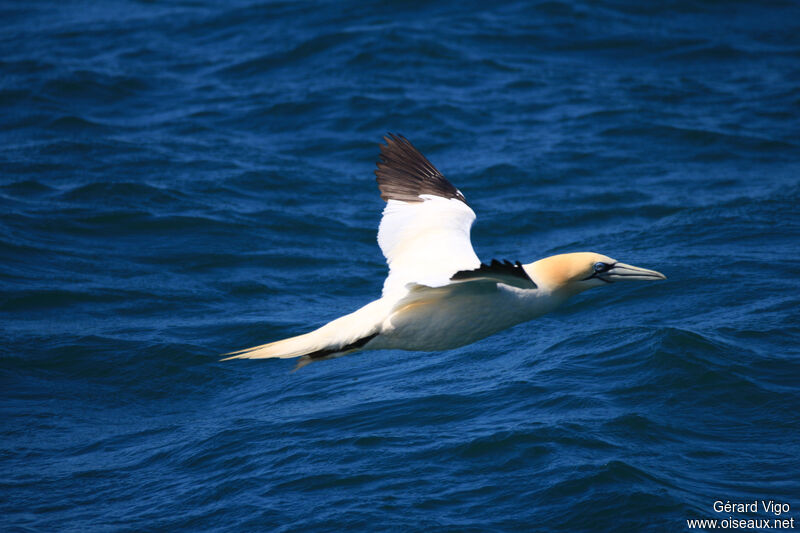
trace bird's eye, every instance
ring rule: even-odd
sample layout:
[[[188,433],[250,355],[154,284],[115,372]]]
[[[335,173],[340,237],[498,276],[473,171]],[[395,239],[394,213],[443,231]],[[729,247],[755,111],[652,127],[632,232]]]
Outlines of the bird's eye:
[[[611,267],[606,263],[602,262],[598,262],[594,264],[594,271],[600,273],[608,271]]]

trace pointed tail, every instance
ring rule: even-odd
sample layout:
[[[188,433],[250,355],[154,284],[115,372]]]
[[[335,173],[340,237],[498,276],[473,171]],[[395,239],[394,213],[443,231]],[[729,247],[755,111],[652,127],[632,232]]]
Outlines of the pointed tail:
[[[378,335],[382,320],[382,316],[379,312],[381,300],[377,300],[350,314],[339,318],[309,333],[225,354],[229,356],[221,360],[240,359],[286,358],[303,357],[297,368],[316,360],[338,356],[362,349],[368,343]]]
[[[319,350],[320,343],[315,338],[316,331],[293,337],[224,354],[229,357],[222,359],[224,361],[232,359],[252,359],[275,358],[290,358],[302,356]]]

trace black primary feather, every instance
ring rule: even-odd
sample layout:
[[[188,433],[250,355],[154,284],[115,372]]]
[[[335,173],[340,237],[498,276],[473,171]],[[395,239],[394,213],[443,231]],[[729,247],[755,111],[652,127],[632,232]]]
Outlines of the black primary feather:
[[[382,200],[396,200],[406,202],[421,202],[425,200],[419,195],[432,195],[448,199],[455,198],[467,204],[463,194],[455,187],[403,136],[389,133],[383,140],[387,143],[380,145],[381,152],[375,173]]]
[[[464,281],[474,279],[497,279],[501,282],[503,278],[513,278],[518,281],[515,285],[521,280],[527,288],[537,288],[536,283],[528,276],[519,260],[513,263],[507,260],[500,262],[494,258],[489,264],[481,263],[479,268],[472,270],[467,270],[456,272],[451,278],[452,281]]]

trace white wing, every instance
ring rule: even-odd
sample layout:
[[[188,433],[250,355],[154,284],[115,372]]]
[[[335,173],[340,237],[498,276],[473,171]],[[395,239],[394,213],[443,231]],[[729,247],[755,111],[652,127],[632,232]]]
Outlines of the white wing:
[[[384,138],[386,145],[381,145],[381,157],[375,174],[383,197],[387,202],[379,228],[378,241],[389,266],[389,274],[384,284],[383,295],[402,290],[410,283],[435,287],[446,285],[456,272],[477,269],[481,264],[472,247],[470,239],[470,228],[476,217],[460,192],[419,152],[404,137],[391,135]]]
[[[424,202],[412,203],[389,200],[383,214],[378,233],[378,241],[389,266],[389,274],[384,284],[384,295],[409,283],[436,287],[448,284],[450,279],[457,271],[477,269],[481,264],[473,249],[470,240],[470,227],[476,216],[470,207],[459,200],[436,197],[428,197]]]

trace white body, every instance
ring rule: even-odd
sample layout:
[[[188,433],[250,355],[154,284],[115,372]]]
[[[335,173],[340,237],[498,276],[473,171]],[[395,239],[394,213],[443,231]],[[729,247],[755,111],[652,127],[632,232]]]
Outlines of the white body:
[[[428,351],[450,349],[469,344],[520,323],[525,322],[552,311],[562,300],[539,289],[526,290],[498,283],[497,287],[470,287],[425,291],[433,294],[422,294],[417,301],[413,296],[402,299],[399,305],[393,305],[391,311],[379,324],[380,335],[364,346],[370,349],[398,349]]]

